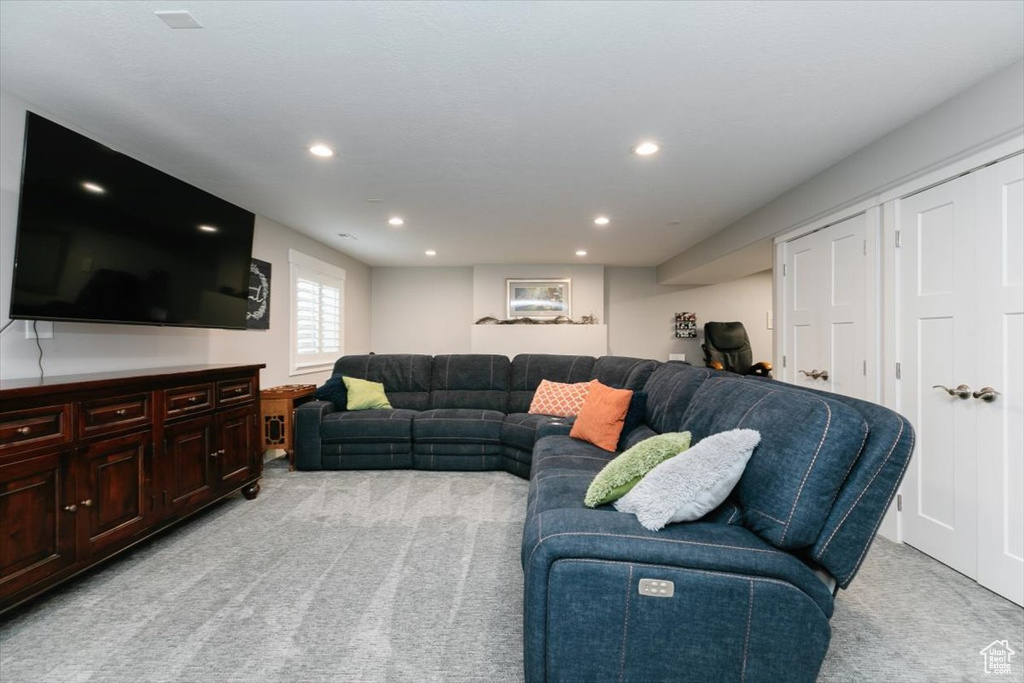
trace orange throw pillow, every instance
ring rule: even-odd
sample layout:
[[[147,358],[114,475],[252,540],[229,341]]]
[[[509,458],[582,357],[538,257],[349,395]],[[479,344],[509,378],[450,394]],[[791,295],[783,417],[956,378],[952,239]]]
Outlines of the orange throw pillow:
[[[613,389],[595,380],[592,383],[580,412],[570,432],[569,436],[589,442],[607,451],[615,451],[622,431],[626,414],[633,394],[631,390]]]
[[[535,393],[528,411],[531,414],[539,414],[563,417],[577,417],[587,395],[589,388],[594,381],[569,384],[542,380]]]

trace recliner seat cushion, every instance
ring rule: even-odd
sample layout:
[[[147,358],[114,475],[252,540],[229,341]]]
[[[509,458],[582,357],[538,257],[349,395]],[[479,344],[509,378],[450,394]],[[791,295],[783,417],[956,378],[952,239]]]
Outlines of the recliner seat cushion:
[[[500,449],[502,425],[505,415],[499,411],[470,409],[447,408],[423,411],[415,415],[412,428],[413,437],[416,444],[454,444],[493,445]]]
[[[779,548],[794,549],[809,546],[817,540],[841,486],[860,453],[868,433],[867,423],[858,412],[840,402],[820,396],[778,388],[738,378],[716,377],[707,381],[697,390],[683,419],[684,429],[691,431],[695,445],[708,435],[739,428],[758,430],[762,437],[731,497],[743,510],[742,524]]]
[[[326,413],[321,424],[321,439],[324,444],[364,443],[412,443],[412,422],[417,411],[403,409],[381,410],[347,411]]]
[[[501,440],[504,445],[532,452],[536,440],[537,430],[540,426],[550,424],[571,424],[571,419],[545,415],[525,413],[516,413],[505,416],[501,432]]]

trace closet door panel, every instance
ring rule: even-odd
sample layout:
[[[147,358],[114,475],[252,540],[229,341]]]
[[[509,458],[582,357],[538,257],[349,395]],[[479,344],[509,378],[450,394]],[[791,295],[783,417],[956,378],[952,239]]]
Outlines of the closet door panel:
[[[859,398],[867,398],[866,357],[867,291],[866,242],[869,217],[867,213],[854,216],[822,231],[828,255],[827,300],[823,309],[826,333],[827,355],[824,365],[830,374],[821,387],[838,393]]]
[[[979,482],[979,582],[1019,604],[1024,604],[1024,158],[1018,156],[978,171],[978,262],[982,265],[978,273],[978,368],[975,389],[990,387],[1000,393],[971,400],[977,413]]]
[[[827,256],[824,250],[824,243],[820,233],[812,233],[787,244],[785,291],[786,310],[785,351],[787,362],[782,379],[801,385],[816,387],[821,385],[807,373],[823,368],[825,355],[822,334],[822,318],[821,311],[823,303],[825,264]]]
[[[898,269],[899,341],[902,378],[899,384],[899,409],[913,424],[919,439],[903,485],[904,497],[903,520],[904,541],[972,578],[977,575],[977,464],[973,401],[933,388],[936,384],[951,388],[972,382],[976,363],[975,266],[974,218],[975,202],[974,177],[964,176],[899,201],[897,212],[898,227],[902,235],[902,246],[897,252]]]

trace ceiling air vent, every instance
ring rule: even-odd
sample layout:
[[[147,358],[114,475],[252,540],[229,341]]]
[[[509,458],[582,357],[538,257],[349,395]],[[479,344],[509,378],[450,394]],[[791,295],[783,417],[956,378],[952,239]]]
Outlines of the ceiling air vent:
[[[153,13],[168,25],[171,29],[197,29],[203,27],[188,10],[174,10],[172,11],[157,11]]]

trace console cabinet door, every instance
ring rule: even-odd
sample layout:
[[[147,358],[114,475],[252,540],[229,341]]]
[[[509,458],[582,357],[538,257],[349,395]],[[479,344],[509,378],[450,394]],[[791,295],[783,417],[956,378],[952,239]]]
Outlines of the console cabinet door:
[[[5,598],[72,565],[75,560],[75,516],[69,507],[75,491],[70,467],[73,450],[58,450],[0,465],[0,598]]]
[[[219,479],[218,486],[224,490],[240,485],[259,473],[256,466],[257,432],[256,410],[254,405],[225,413],[217,417],[217,472]]]
[[[205,503],[213,498],[216,487],[216,474],[213,467],[215,448],[214,418],[210,415],[167,426],[165,430],[164,471],[165,487],[162,494],[166,505],[170,505],[174,513],[185,512]]]
[[[99,441],[79,450],[78,464],[76,513],[80,530],[80,549],[83,554],[92,555],[122,545],[133,536],[145,530],[151,517],[152,504],[146,483],[152,439],[149,430],[145,432]]]

